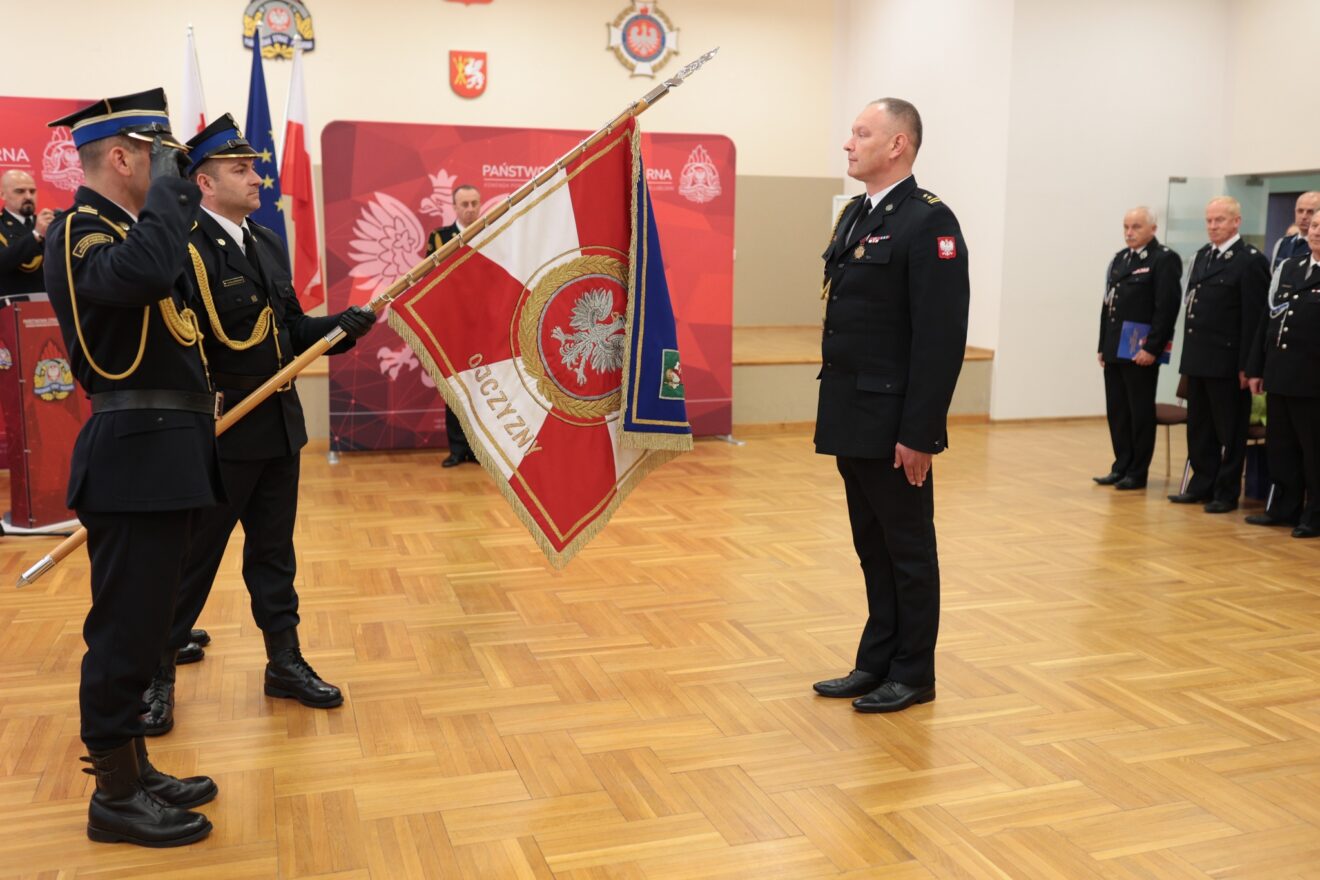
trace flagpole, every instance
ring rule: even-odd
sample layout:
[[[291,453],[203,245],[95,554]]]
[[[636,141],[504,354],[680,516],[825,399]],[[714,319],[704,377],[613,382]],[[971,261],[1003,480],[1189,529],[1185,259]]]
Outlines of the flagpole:
[[[642,114],[708,62],[720,50],[717,46],[687,65],[630,105],[604,126],[590,135],[445,244],[412,267],[385,290],[372,298],[365,306],[378,315],[399,296],[415,285],[449,256],[547,183],[566,165],[583,154],[610,134],[620,125]],[[344,338],[345,332],[336,326],[259,387],[225,412],[216,424],[216,436],[221,435],[267,398],[286,385],[314,361]],[[16,585],[20,588],[34,582],[88,540],[84,527],[79,529],[21,575]],[[259,43],[253,50],[260,52]]]

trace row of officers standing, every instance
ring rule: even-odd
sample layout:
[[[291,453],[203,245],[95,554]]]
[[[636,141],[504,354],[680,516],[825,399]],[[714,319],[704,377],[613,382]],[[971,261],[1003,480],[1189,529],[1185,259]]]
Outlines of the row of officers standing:
[[[295,382],[283,386],[217,439],[215,420],[320,339],[339,340],[329,353],[343,352],[374,326],[375,313],[359,306],[327,317],[310,317],[298,307],[284,240],[247,217],[260,206],[262,179],[253,169],[254,151],[227,113],[183,145],[171,133],[163,89],[100,100],[49,125],[70,127],[86,179],[68,211],[38,213],[29,175],[5,175],[0,277],[49,294],[77,381],[90,399],[92,415],[78,434],[66,501],[88,531],[92,603],[85,621],[79,702],[87,772],[97,779],[86,830],[91,840],[161,847],[193,843],[211,832],[209,818],[193,809],[215,798],[218,786],[204,775],[179,780],[152,766],[143,737],[167,733],[174,725],[175,666],[203,659],[209,636],[195,628],[236,523],[244,524],[242,573],[267,651],[264,694],[323,709],[343,704],[341,691],[320,678],[301,654],[293,540],[299,480],[299,450],[308,440]]]
[[[1280,238],[1269,257],[1240,238],[1241,208],[1235,198],[1213,198],[1206,207],[1207,244],[1196,253],[1183,293],[1181,257],[1156,239],[1156,221],[1149,208],[1135,207],[1124,216],[1125,247],[1109,262],[1097,353],[1104,373],[1108,422],[1114,454],[1110,472],[1093,480],[1121,491],[1144,489],[1155,443],[1157,371],[1171,344],[1181,304],[1184,322],[1179,370],[1185,382],[1189,476],[1181,491],[1168,497],[1172,503],[1202,505],[1206,513],[1221,514],[1238,509],[1253,394],[1266,393],[1266,452],[1272,484],[1265,511],[1245,517],[1253,525],[1290,527],[1293,538],[1320,538],[1320,267],[1320,222],[1311,222],[1320,204],[1320,192],[1300,195],[1294,212],[1298,232]]]

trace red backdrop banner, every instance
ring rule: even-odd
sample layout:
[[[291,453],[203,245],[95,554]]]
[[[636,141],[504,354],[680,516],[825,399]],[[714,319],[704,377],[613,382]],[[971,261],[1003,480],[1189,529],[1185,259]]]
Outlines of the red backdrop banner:
[[[330,312],[363,303],[395,281],[424,255],[429,231],[454,222],[453,189],[466,183],[480,188],[484,210],[508,195],[578,143],[587,132],[556,130],[336,121],[321,133]],[[678,330],[689,419],[696,435],[727,434],[732,430],[732,315],[735,148],[729,139],[718,135],[644,134],[642,147]],[[349,353],[330,360],[330,428],[332,449],[357,450],[445,446],[443,401],[409,347],[383,321]]]

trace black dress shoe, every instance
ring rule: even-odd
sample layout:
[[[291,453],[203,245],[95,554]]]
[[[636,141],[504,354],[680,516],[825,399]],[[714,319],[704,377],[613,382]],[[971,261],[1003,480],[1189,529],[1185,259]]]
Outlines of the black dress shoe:
[[[168,733],[174,725],[175,652],[168,650],[162,658],[150,685],[143,695],[143,701],[149,709],[141,717],[146,736],[158,736]]]
[[[1146,488],[1148,482],[1144,479],[1138,479],[1131,477],[1124,477],[1114,484],[1115,490],[1134,490]]]
[[[464,456],[463,461],[473,463],[475,464],[479,463],[474,453],[469,450]]]
[[[1291,530],[1291,536],[1295,538],[1313,538],[1320,537],[1320,528],[1304,525],[1299,525]]]
[[[187,645],[177,651],[175,657],[175,661],[176,665],[183,665],[198,662],[205,657],[205,651],[201,644],[191,640]]]
[[[89,840],[105,843],[122,842],[153,848],[181,846],[200,840],[210,833],[212,826],[206,816],[166,804],[144,786],[137,762],[135,742],[130,741],[109,751],[94,751],[82,760],[93,765],[83,771],[96,777],[96,789],[89,803],[87,833]]]
[[[883,713],[899,711],[915,704],[933,701],[936,695],[935,684],[919,687],[913,687],[891,680],[887,680],[871,692],[854,700],[852,706],[860,713]]]
[[[855,669],[845,677],[821,681],[812,685],[815,692],[823,696],[833,698],[850,698],[857,697],[872,691],[885,680],[882,676]]]
[[[1104,486],[1113,485],[1119,482],[1124,477],[1121,473],[1114,471],[1106,475],[1092,478],[1095,483]]]
[[[1227,513],[1236,510],[1238,506],[1237,502],[1221,500],[1213,500],[1204,505],[1204,510],[1206,513],[1217,514]]]
[[[137,737],[134,741],[136,750],[141,783],[151,794],[168,805],[180,808],[190,808],[207,803],[214,799],[218,793],[218,788],[211,778],[203,776],[188,777],[181,779],[161,772],[150,763],[144,737]]]
[[[291,628],[275,633],[264,633],[268,659],[265,675],[264,691],[267,696],[296,699],[305,706],[316,708],[333,708],[342,704],[343,698],[340,689],[322,680],[301,655],[296,628]]]
[[[1195,495],[1191,493],[1185,492],[1167,496],[1169,501],[1176,504],[1204,504],[1210,502],[1212,498]]]
[[[447,468],[451,468],[459,465],[463,463],[465,459],[463,455],[456,453],[452,453],[442,461],[442,467]]]
[[[1251,514],[1245,517],[1245,523],[1260,526],[1296,526],[1299,524],[1283,519],[1279,519],[1274,517],[1267,513],[1260,513],[1256,514]]]
[[[190,632],[190,641],[204,647],[210,644],[211,638],[206,630],[202,629],[192,629]]]

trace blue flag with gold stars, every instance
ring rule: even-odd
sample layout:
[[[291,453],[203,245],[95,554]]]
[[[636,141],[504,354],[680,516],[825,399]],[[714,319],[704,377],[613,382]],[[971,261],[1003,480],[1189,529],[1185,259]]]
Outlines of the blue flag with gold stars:
[[[254,41],[252,68],[245,129],[246,137],[253,150],[259,154],[254,163],[254,169],[263,181],[261,191],[261,207],[250,215],[258,223],[276,232],[284,242],[287,250],[287,235],[283,213],[280,206],[281,193],[271,118],[268,101],[259,41]]]

